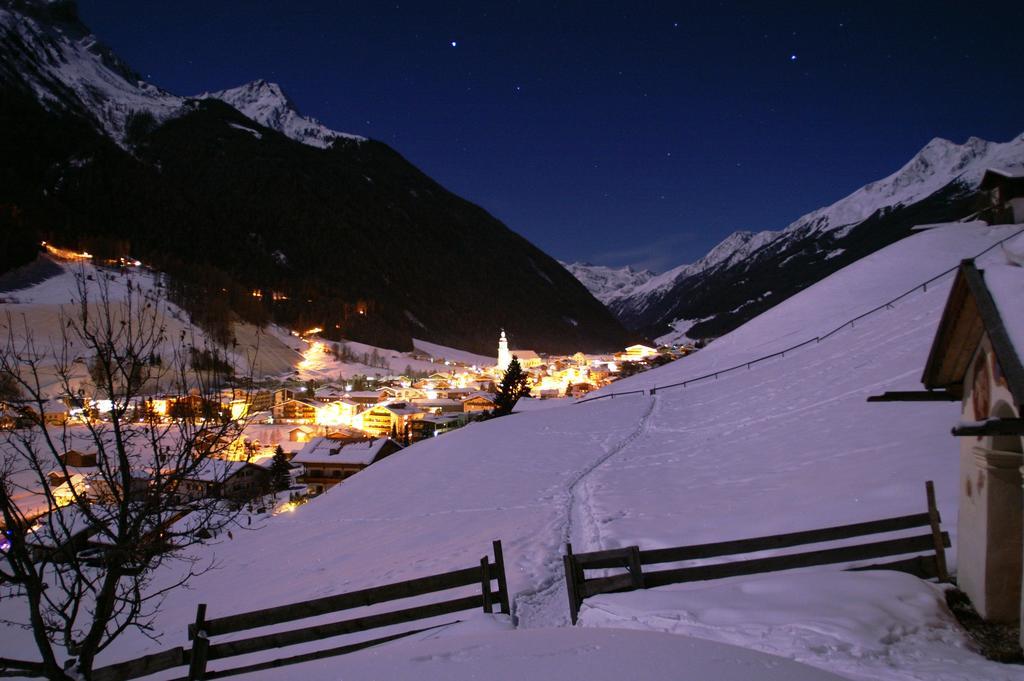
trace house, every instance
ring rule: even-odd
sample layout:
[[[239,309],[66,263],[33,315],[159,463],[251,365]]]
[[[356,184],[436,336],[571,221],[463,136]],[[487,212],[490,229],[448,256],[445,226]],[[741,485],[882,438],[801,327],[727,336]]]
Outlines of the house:
[[[466,398],[462,403],[463,411],[467,413],[478,412],[489,412],[494,410],[497,406],[494,400],[494,395],[491,393],[478,392]]]
[[[377,405],[357,415],[354,425],[364,431],[376,437],[386,437],[393,433],[403,434],[409,421],[413,420],[426,412],[424,410],[404,402]]]
[[[287,432],[288,442],[294,442],[303,443],[308,442],[316,431],[316,428],[308,426],[300,426],[291,429]]]
[[[59,458],[65,466],[69,466],[81,468],[88,467],[95,467],[97,464],[97,453],[94,451],[86,453],[75,449],[67,449]]]
[[[641,344],[629,346],[621,353],[615,353],[616,360],[634,362],[643,361],[658,355],[657,349]]]
[[[243,502],[265,493],[269,489],[271,481],[271,473],[269,469],[255,464],[243,461],[231,461],[210,458],[206,460],[191,473],[183,477],[178,487],[178,497],[182,500],[205,498],[223,498],[239,502]]]
[[[425,413],[435,414],[448,413],[460,413],[464,411],[464,406],[462,401],[455,399],[449,399],[439,398],[437,399],[417,399],[412,401],[413,406]]]
[[[315,423],[323,425],[330,425],[332,426],[350,424],[357,413],[363,409],[363,406],[346,398],[342,398],[326,402],[320,402],[316,408]]]
[[[295,398],[275,403],[271,409],[275,422],[306,424],[314,423],[316,421],[317,409],[321,404],[312,400],[306,399]]]
[[[513,358],[517,359],[520,365],[524,369],[529,369],[538,367],[543,364],[543,360],[535,351],[527,349],[513,349],[509,351]]]
[[[261,390],[249,395],[249,413],[269,411],[273,404],[273,396],[269,391]]]
[[[987,204],[979,213],[979,217],[983,218],[991,224],[1011,224],[1024,223],[1024,173],[992,169],[987,169],[979,186],[979,190]]]
[[[980,271],[971,260],[960,266],[921,380],[929,390],[943,390],[961,399],[961,420],[969,424],[953,430],[960,438],[960,511],[958,521],[958,582],[982,616],[993,621],[1012,622],[1020,618],[1022,565],[1022,496],[1020,467],[1022,463],[1021,416],[1024,405],[1024,372],[1020,357],[1024,345],[1020,325],[1024,303],[1024,268],[1001,264]]]
[[[67,404],[64,400],[54,398],[47,401],[43,406],[43,420],[48,425],[54,425],[58,426],[66,424],[70,415],[70,410]]]
[[[589,383],[576,383],[570,385],[567,389],[567,394],[574,398],[579,398],[584,396],[595,389],[597,388]]]
[[[445,413],[436,415],[428,415],[410,422],[409,435],[410,442],[416,442],[431,437],[438,436],[466,424],[467,416],[463,413]]]
[[[345,442],[324,437],[312,439],[290,462],[304,467],[296,481],[307,486],[311,494],[318,494],[339,483],[377,461],[386,457],[402,448],[397,442],[386,437],[355,442]]]
[[[77,553],[87,547],[90,539],[102,529],[102,525],[97,525],[90,516],[74,504],[57,508],[34,519],[24,537],[25,543],[32,555],[34,561],[46,560],[60,562],[71,560]]]
[[[381,402],[380,394],[376,391],[351,391],[346,393],[346,399],[358,405],[362,408],[372,406]]]
[[[997,622],[1015,622],[1020,619],[1022,589],[1022,477],[1024,421],[1024,267],[1011,264],[994,264],[981,271],[972,260],[964,260],[958,270],[925,366],[922,382],[929,392],[917,394],[919,399],[960,401],[961,423],[952,429],[960,448],[959,510],[957,540],[958,583],[983,618]]]

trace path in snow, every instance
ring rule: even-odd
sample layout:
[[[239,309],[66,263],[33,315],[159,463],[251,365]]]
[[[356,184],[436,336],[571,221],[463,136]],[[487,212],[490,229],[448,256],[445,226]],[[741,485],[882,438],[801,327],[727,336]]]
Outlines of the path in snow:
[[[629,447],[646,432],[657,403],[657,396],[651,398],[650,405],[642,415],[635,429],[602,456],[581,470],[571,479],[561,514],[562,520],[562,538],[558,546],[573,542],[578,550],[588,551],[602,549],[599,527],[589,503],[590,491],[586,484],[588,477],[600,467]],[[519,627],[530,628],[564,625],[568,623],[562,568],[562,554],[558,553],[548,559],[548,577],[535,587],[515,593],[512,605],[512,613]]]

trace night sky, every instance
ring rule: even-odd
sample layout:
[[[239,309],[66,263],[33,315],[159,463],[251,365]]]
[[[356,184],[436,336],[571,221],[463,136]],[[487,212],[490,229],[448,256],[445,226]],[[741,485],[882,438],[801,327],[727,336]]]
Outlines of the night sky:
[[[696,259],[735,229],[779,229],[800,216],[896,170],[934,136],[962,142],[970,135],[1003,142],[1024,131],[1024,2],[859,2],[737,3],[467,2],[458,4],[248,0],[193,1],[79,0],[82,19],[146,79],[180,95],[232,87],[260,77],[279,83],[301,110],[333,128],[385,141],[450,190],[479,204],[556,258],[616,265],[632,264],[659,270]]]

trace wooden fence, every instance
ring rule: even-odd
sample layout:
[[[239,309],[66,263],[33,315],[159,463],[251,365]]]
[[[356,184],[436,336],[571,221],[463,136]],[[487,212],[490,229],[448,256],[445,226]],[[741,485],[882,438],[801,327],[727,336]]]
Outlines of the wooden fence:
[[[206,604],[198,604],[196,622],[188,626],[188,639],[193,642],[191,649],[179,647],[94,670],[93,681],[118,681],[138,678],[180,666],[188,666],[188,675],[178,681],[215,679],[344,654],[460,621],[456,620],[318,651],[207,672],[206,665],[211,661],[432,618],[478,608],[492,614],[496,604],[504,615],[511,612],[501,542],[493,541],[494,560],[484,556],[477,566],[332,596],[254,611],[208,619]],[[480,587],[478,594],[338,621],[259,635],[248,638],[218,643],[210,642],[213,637],[329,614],[335,612],[435,593],[473,585]],[[496,583],[497,590],[492,590],[492,582]]]
[[[590,596],[689,582],[839,563],[849,563],[926,552],[930,553],[885,563],[851,568],[855,570],[890,569],[913,573],[921,577],[948,580],[944,549],[950,546],[949,534],[942,531],[932,481],[926,483],[927,511],[923,513],[840,526],[756,538],[660,549],[642,550],[636,546],[585,553],[573,554],[570,543],[563,558],[571,619],[575,625],[583,600]],[[909,530],[921,527],[929,528],[928,532],[900,538],[772,556],[644,572],[643,566],[731,556],[848,539],[865,536]],[[625,573],[587,578],[585,570],[617,569],[626,569]]]

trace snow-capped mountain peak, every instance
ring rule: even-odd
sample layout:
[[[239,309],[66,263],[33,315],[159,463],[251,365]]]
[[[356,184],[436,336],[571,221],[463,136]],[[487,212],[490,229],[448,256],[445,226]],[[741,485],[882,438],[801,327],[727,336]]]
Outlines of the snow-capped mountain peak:
[[[613,288],[594,288],[595,277],[575,266],[569,269],[627,325],[657,333],[676,320],[701,320],[700,335],[717,335],[849,262],[910,233],[911,227],[922,222],[960,220],[973,211],[971,196],[988,168],[1014,173],[1024,169],[1024,134],[1002,143],[971,137],[961,144],[942,138],[933,138],[900,168],[887,177],[870,183],[834,203],[804,215],[780,231],[734,232],[696,262],[681,265],[641,282]]]
[[[24,0],[17,3],[0,3],[0,83],[11,82],[30,89],[42,105],[51,110],[67,109],[85,115],[104,133],[123,145],[131,116],[141,113],[149,114],[159,122],[179,114],[184,100],[145,82],[92,34],[78,19],[73,1]]]
[[[607,305],[611,300],[626,295],[655,277],[654,273],[648,270],[636,270],[629,266],[617,268],[608,266],[595,265],[588,263],[571,263],[559,262],[562,266],[577,278],[598,300]]]
[[[195,98],[200,99],[212,98],[220,100],[230,105],[252,120],[266,127],[280,132],[290,138],[307,145],[327,149],[336,139],[343,138],[363,142],[366,138],[330,129],[315,119],[301,115],[297,109],[278,84],[260,78],[237,87],[215,92],[202,93]]]
[[[786,227],[782,232],[842,230],[861,222],[877,211],[901,205],[906,206],[926,198],[954,182],[959,182],[969,189],[976,187],[986,168],[1012,169],[1024,167],[1024,134],[1004,143],[991,142],[972,136],[962,144],[938,137],[931,140],[901,168],[887,177],[870,183],[835,203],[807,214]]]
[[[42,105],[51,110],[68,110],[88,117],[101,132],[123,146],[127,146],[128,130],[134,116],[145,113],[159,123],[187,112],[189,99],[217,98],[229,104],[254,121],[309,146],[328,148],[339,138],[362,141],[366,138],[332,130],[315,119],[301,115],[278,84],[260,79],[238,87],[188,98],[177,96],[145,81],[110,50],[79,20],[72,0],[1,0],[0,5],[0,84],[9,83],[32,92]]]

